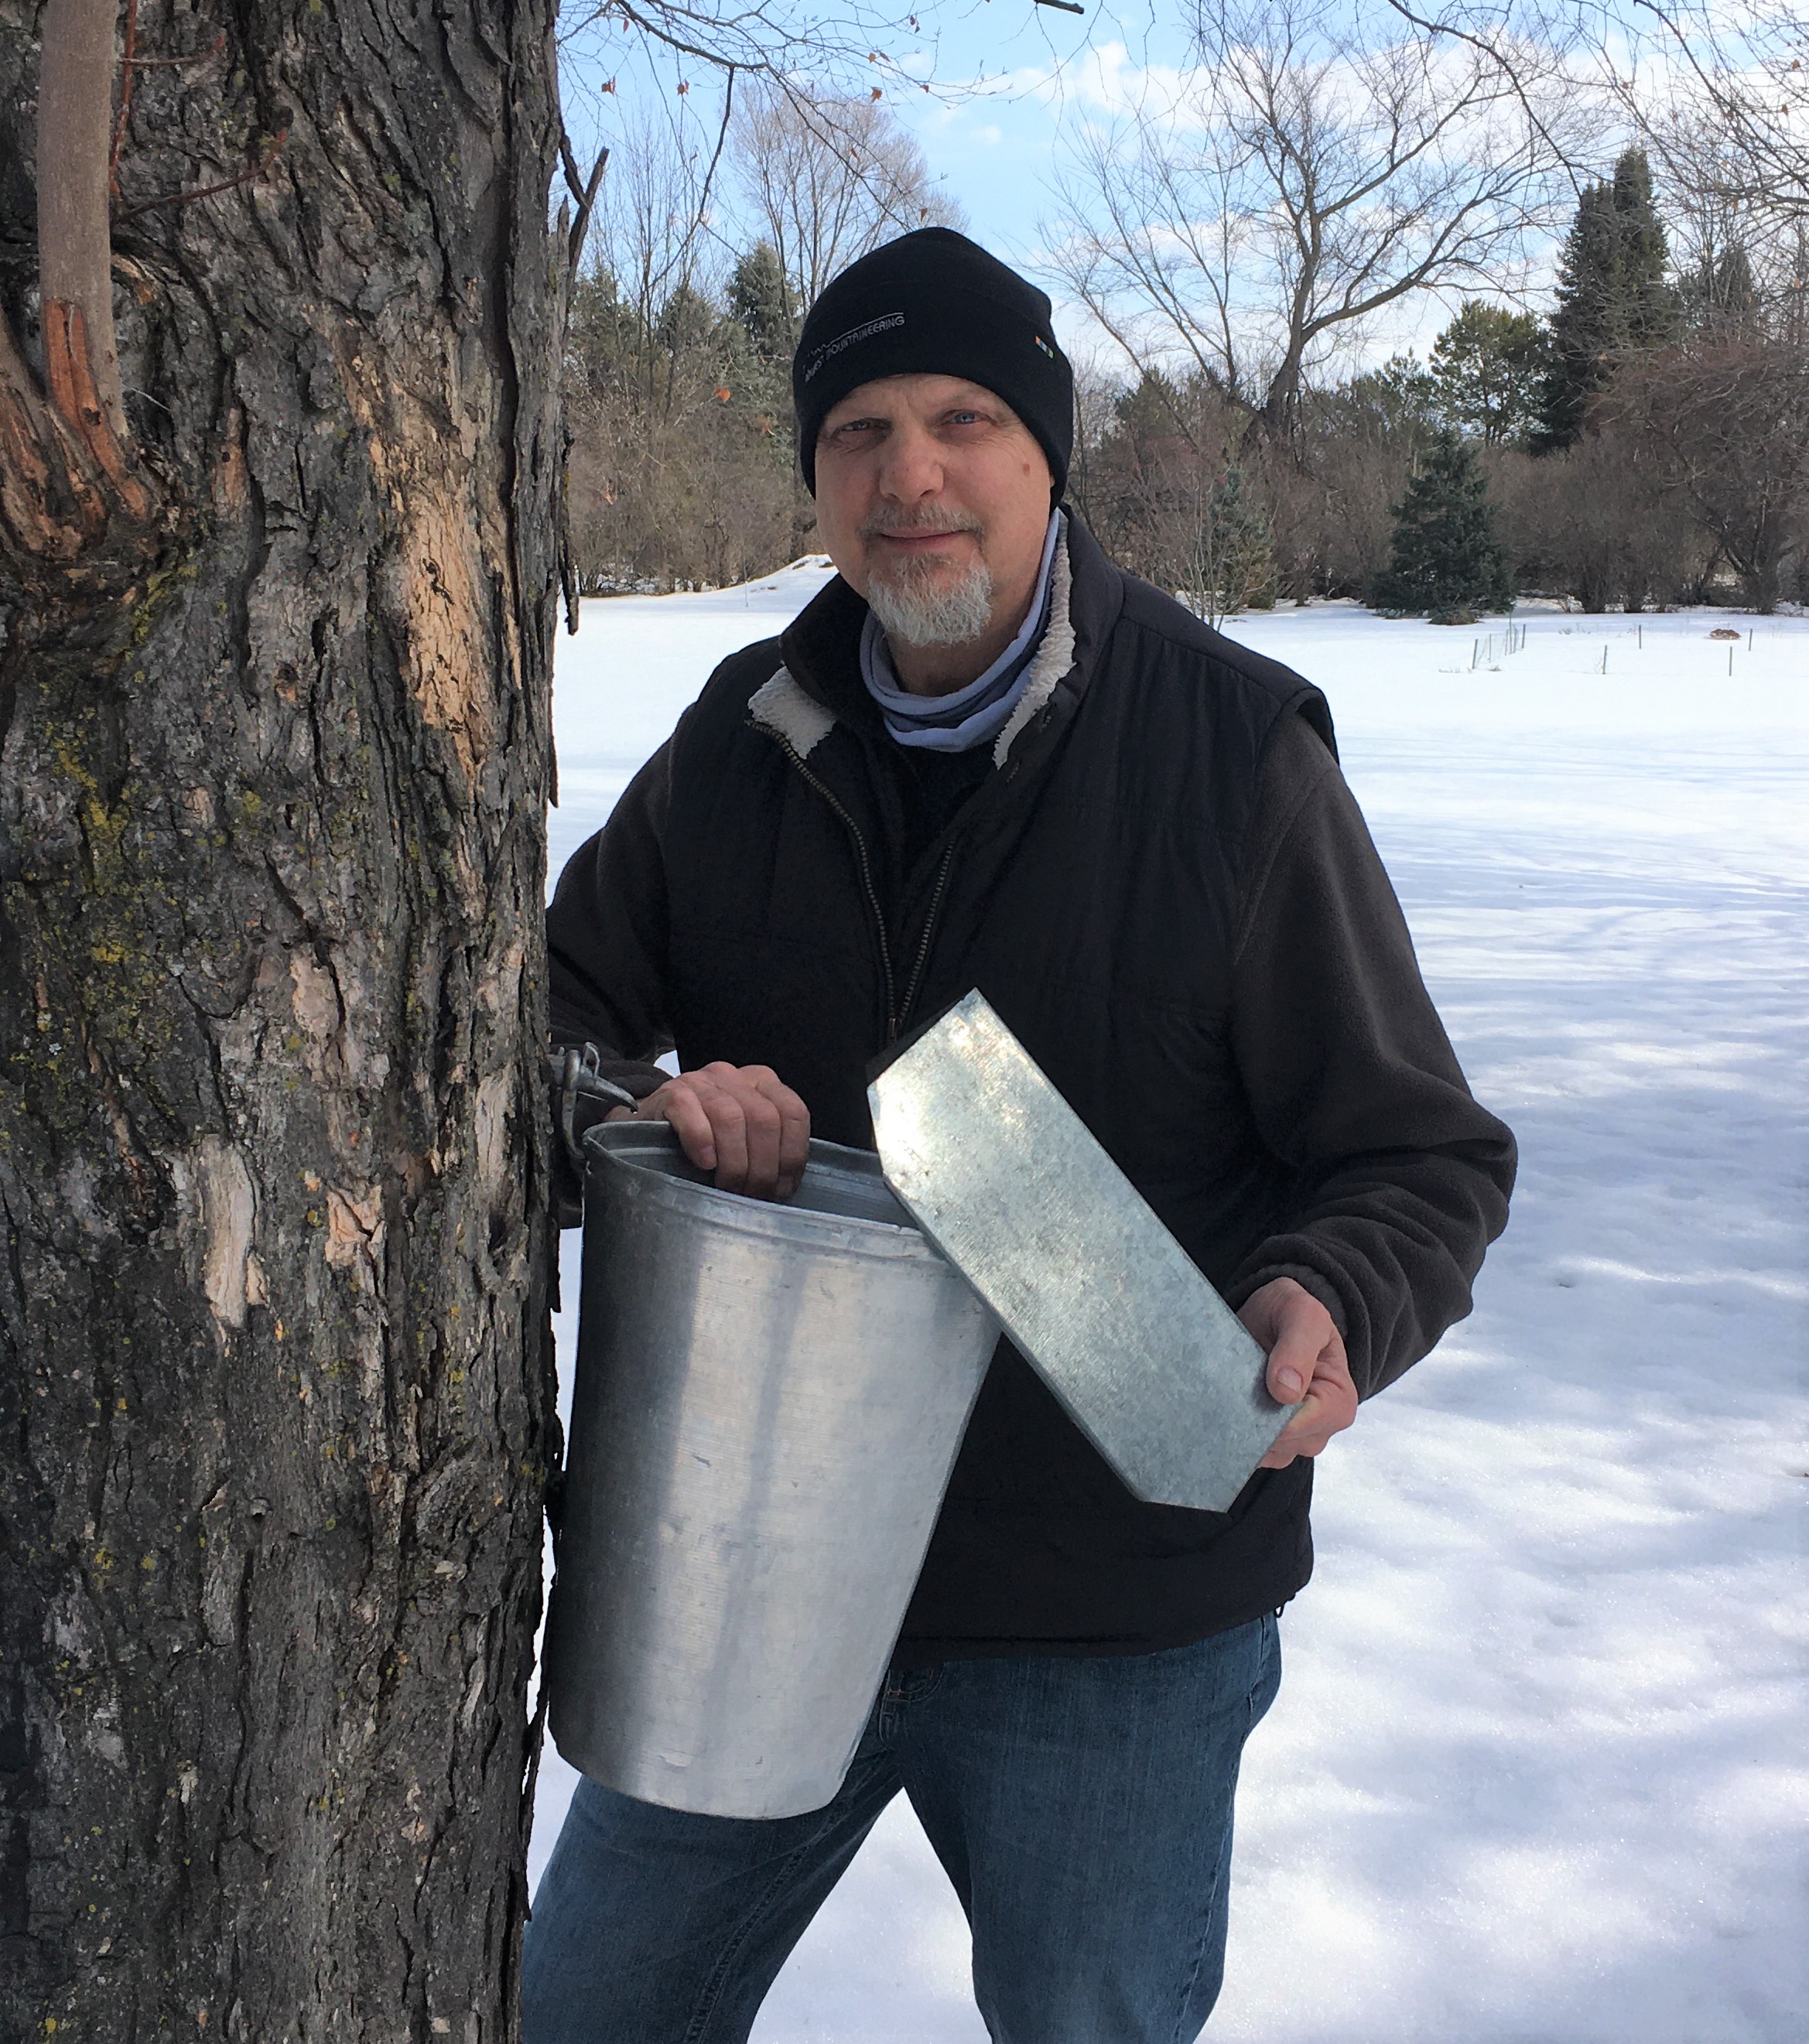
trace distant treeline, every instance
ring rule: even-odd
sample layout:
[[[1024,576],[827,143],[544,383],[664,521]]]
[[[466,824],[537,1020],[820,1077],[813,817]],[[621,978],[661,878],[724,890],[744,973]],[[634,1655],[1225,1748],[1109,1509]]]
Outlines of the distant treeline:
[[[814,509],[796,475],[789,368],[804,308],[839,270],[876,244],[925,224],[964,224],[931,177],[921,152],[881,105],[870,99],[815,98],[777,79],[738,94],[720,150],[707,156],[651,124],[613,154],[593,234],[593,266],[574,286],[565,368],[572,443],[567,476],[571,556],[581,586],[589,592],[738,582],[813,549]],[[745,242],[724,245],[725,219],[740,222]]]
[[[1568,235],[1554,303],[1544,317],[1473,299],[1463,302],[1424,362],[1410,355],[1301,391],[1284,414],[1249,402],[1208,371],[1151,366],[1129,386],[1084,376],[1072,500],[1117,559],[1216,615],[1285,597],[1344,596],[1455,615],[1503,590],[1567,597],[1588,611],[1725,599],[1765,611],[1809,592],[1809,246],[1753,256],[1729,234],[1682,270],[1673,263],[1645,156],[1629,150],[1608,179],[1584,190]],[[568,363],[574,428],[570,494],[574,562],[586,590],[732,582],[813,548],[812,506],[796,478],[787,371],[804,290],[771,236],[761,236],[713,283],[692,268],[661,293],[635,292],[606,259],[577,289]],[[1480,576],[1472,593],[1444,603],[1401,578],[1400,519],[1423,528],[1446,499],[1458,510]],[[920,158],[838,259],[926,218]]]

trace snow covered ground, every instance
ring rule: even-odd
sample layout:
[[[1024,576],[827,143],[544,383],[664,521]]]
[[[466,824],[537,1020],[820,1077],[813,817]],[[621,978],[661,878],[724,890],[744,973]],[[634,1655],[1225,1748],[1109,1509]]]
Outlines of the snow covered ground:
[[[1317,1577],[1284,1620],[1286,1680],[1246,1760],[1227,1985],[1208,2036],[1258,2044],[1794,2044],[1809,2038],[1809,1612],[1803,1571],[1809,1409],[1809,621],[1691,613],[1641,620],[1529,613],[1524,648],[1504,657],[1500,632],[1441,629],[1334,605],[1235,620],[1232,634],[1308,673],[1331,698],[1347,768],[1404,899],[1429,980],[1477,1093],[1516,1128],[1524,1160],[1511,1224],[1481,1279],[1477,1312],[1320,1460]],[[757,2044],[977,2044],[962,1917],[907,1807],[893,1808],[781,1977],[755,2032]],[[556,701],[563,802],[551,820],[554,870],[589,833],[724,652],[778,628],[822,578],[805,568],[716,595],[586,603],[582,635],[561,644]],[[542,1777],[532,1870],[543,1867],[574,1778],[549,1750]],[[1709,632],[1751,627],[1732,652]]]

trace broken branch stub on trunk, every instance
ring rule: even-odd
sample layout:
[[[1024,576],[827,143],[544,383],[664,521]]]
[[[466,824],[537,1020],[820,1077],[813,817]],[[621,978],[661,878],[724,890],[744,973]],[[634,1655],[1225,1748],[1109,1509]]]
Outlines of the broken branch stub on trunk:
[[[79,414],[119,442],[126,434],[113,317],[108,184],[112,142],[117,7],[113,0],[47,0],[44,14],[36,153],[40,294],[44,307],[47,375],[59,409],[73,424]]]
[[[113,0],[47,0],[37,90],[36,171],[41,385],[14,340],[10,321],[0,318],[0,590],[10,582],[21,598],[21,626],[40,643],[75,620],[62,607],[124,603],[173,533],[175,521],[159,480],[135,458],[125,417],[115,334],[109,209],[116,25]],[[83,636],[91,638],[98,620],[82,619]]]

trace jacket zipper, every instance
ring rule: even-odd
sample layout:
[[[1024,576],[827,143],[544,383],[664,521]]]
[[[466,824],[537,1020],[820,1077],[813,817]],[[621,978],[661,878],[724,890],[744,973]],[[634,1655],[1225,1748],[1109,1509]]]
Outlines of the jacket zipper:
[[[952,840],[945,851],[925,920],[923,932],[899,1020],[900,1031],[909,1017],[920,989],[936,918],[951,872],[957,843]]]
[[[869,853],[863,835],[852,815],[828,787],[809,770],[804,759],[787,740],[777,740],[802,778],[812,787],[843,824],[850,836],[876,933],[883,975],[886,1008],[886,1043],[895,1041],[901,1034],[920,993],[937,916],[950,875],[957,846],[952,840],[944,851],[902,1006],[897,1005],[896,983],[885,917],[873,878]]]
[[[865,840],[854,817],[827,786],[807,767],[803,758],[789,741],[781,737],[778,741],[798,772],[843,824],[851,839],[878,939],[884,982],[886,1010],[886,1040],[889,1044],[901,1033],[894,976],[883,912],[872,876],[870,858]]]

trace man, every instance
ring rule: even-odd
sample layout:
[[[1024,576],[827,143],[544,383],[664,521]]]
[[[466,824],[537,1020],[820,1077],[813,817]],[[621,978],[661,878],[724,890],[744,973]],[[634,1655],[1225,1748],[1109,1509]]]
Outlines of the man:
[[[1270,1392],[1301,1408],[1229,1513],[1205,1514],[1135,1502],[1008,1343],[992,1362],[881,1694],[843,1791],[823,1812],[762,1823],[678,1814],[582,1784],[536,1900],[524,1958],[528,2044],[718,2044],[744,2038],[778,1969],[891,1796],[907,1792],[972,1923],[976,1998],[1001,2044],[1173,2044],[1204,2025],[1222,1976],[1233,1793],[1242,1745],[1279,1682],[1277,1613],[1308,1577],[1311,1458],[1465,1312],[1484,1247],[1505,1223],[1513,1140],[1471,1097],[1421,982],[1397,904],[1338,767],[1319,693],[1114,567],[1061,501],[1073,435],[1072,382],[1041,294],[964,237],[939,228],[904,236],[845,271],[811,309],[793,370],[801,458],[837,576],[783,634],[727,660],[561,880],[549,918],[555,1033],[619,1058],[606,1067],[723,1186],[782,1199],[797,1184],[809,1134],[870,1147],[866,1069],[901,1035],[977,985],[1266,1348]],[[675,1045],[678,1078],[643,1062]]]

